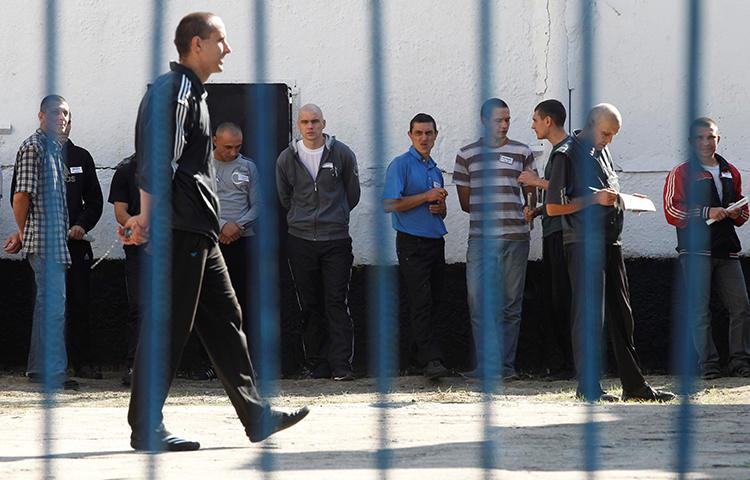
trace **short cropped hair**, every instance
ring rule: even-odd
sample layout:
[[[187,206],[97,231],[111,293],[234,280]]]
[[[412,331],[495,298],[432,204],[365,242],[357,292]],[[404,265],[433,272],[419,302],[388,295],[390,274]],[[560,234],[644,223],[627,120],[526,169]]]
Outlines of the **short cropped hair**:
[[[215,29],[214,25],[211,21],[216,15],[209,12],[195,12],[189,14],[182,18],[177,27],[175,33],[174,43],[181,59],[185,57],[190,53],[190,45],[193,37],[197,36],[206,40]]]
[[[567,118],[566,109],[560,101],[553,99],[540,102],[536,107],[534,111],[538,113],[543,118],[551,118],[554,124],[559,127],[563,127]]]
[[[701,128],[715,128],[718,134],[718,124],[712,118],[708,117],[699,117],[691,122],[690,129],[690,138],[693,138],[696,129]]]
[[[480,114],[482,119],[489,119],[494,109],[499,108],[509,108],[506,102],[498,98],[490,98],[483,103]]]
[[[218,135],[224,132],[228,132],[242,137],[243,133],[240,127],[236,124],[232,122],[223,122],[216,128],[215,135]]]
[[[434,129],[437,134],[437,128],[435,120],[431,115],[424,113],[419,113],[413,117],[410,122],[409,128],[409,132],[412,132],[415,123],[432,123]]]
[[[40,107],[40,112],[44,112],[53,105],[59,105],[63,103],[67,103],[66,99],[60,95],[52,94],[44,97],[41,102]]]

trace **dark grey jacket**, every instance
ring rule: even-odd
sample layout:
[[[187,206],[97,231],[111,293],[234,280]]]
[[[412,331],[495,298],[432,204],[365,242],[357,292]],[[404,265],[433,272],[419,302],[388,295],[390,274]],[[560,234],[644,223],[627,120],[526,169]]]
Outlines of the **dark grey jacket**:
[[[296,139],[278,156],[276,168],[276,180],[280,203],[287,212],[288,233],[302,239],[316,241],[344,239],[349,237],[349,225],[350,211],[358,204],[360,197],[360,189],[357,164],[355,155],[345,144],[337,140],[332,136],[325,135],[325,146],[316,178],[313,179],[299,158]]]

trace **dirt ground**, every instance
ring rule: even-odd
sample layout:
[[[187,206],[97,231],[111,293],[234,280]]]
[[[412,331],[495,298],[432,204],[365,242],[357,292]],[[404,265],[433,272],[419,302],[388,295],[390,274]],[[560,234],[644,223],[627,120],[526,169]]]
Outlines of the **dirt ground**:
[[[55,394],[53,409],[46,409],[40,389],[19,375],[0,375],[0,479],[58,478],[62,479],[185,478],[362,479],[420,479],[525,478],[542,479],[585,478],[583,435],[585,422],[593,418],[598,440],[596,479],[650,479],[675,478],[678,401],[662,405],[624,403],[588,405],[574,400],[574,382],[527,380],[510,383],[484,401],[477,382],[456,377],[432,383],[420,377],[393,378],[391,392],[384,399],[377,395],[374,378],[339,384],[328,380],[281,380],[271,402],[280,409],[311,405],[311,415],[298,425],[258,445],[249,443],[219,382],[176,381],[165,409],[165,423],[173,432],[201,442],[201,451],[186,453],[142,454],[129,449],[126,414],[129,392],[120,385],[116,372],[101,380],[84,380],[80,391]],[[727,479],[750,479],[750,383],[747,379],[727,378],[697,384],[697,393],[692,396],[693,434],[690,478]],[[648,377],[653,386],[676,389],[673,377]],[[386,458],[391,469],[386,476],[377,471],[378,458]],[[485,473],[482,451],[494,451],[494,461]],[[617,380],[604,381],[609,392],[619,393]],[[376,453],[384,446],[386,455]],[[52,427],[45,432],[45,421]]]

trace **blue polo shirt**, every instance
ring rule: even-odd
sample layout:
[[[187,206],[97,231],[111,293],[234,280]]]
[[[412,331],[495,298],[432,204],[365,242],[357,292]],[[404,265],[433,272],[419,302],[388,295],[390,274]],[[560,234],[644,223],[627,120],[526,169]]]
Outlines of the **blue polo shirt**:
[[[407,152],[393,159],[387,169],[383,195],[383,199],[397,199],[419,194],[437,187],[444,187],[443,177],[435,162],[431,158],[424,160],[420,153],[412,146]],[[429,212],[429,202],[405,212],[392,212],[392,224],[394,229],[415,236],[431,238],[440,238],[446,234],[447,230],[441,216]]]

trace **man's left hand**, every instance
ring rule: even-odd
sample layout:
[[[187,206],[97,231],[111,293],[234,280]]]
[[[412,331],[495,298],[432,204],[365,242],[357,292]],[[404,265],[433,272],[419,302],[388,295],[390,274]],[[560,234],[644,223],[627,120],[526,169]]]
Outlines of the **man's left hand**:
[[[435,204],[429,205],[429,209],[430,213],[444,217],[445,217],[447,213],[447,209],[446,204],[444,200],[437,200]]]
[[[235,222],[229,221],[222,227],[220,235],[219,240],[222,244],[228,244],[233,242],[239,239],[243,232],[242,228]]]
[[[86,232],[82,227],[78,225],[74,225],[74,226],[70,228],[68,234],[68,238],[74,240],[81,240],[86,233]]]
[[[22,248],[22,241],[20,233],[17,231],[10,234],[6,240],[4,244],[4,251],[9,254],[14,254],[19,252]]]
[[[726,211],[727,217],[734,220],[734,219],[738,218],[741,214],[742,208],[737,208],[739,209],[727,209]]]

